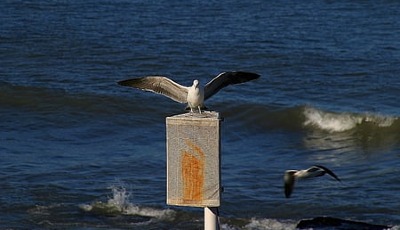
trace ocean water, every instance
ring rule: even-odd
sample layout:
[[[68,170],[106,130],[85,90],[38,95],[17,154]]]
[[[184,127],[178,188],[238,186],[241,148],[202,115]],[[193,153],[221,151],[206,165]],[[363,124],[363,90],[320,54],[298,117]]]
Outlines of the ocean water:
[[[166,172],[165,117],[184,113],[184,106],[165,97],[116,85],[118,80],[149,75],[165,75],[186,86],[197,78],[204,84],[220,72],[239,70],[258,73],[262,76],[255,81],[225,88],[206,102],[208,108],[219,112],[224,118],[222,125],[222,184],[224,188],[220,210],[220,229],[294,229],[299,220],[325,216],[385,225],[397,230],[400,225],[400,79],[400,3],[396,1],[194,1],[91,0],[85,1],[40,0],[36,1],[6,0],[0,2],[0,139],[0,229],[203,229],[203,209],[166,206]],[[286,200],[283,190],[283,172],[288,169],[306,169],[316,163],[332,169],[342,180],[341,184],[328,177],[299,181],[291,198]]]

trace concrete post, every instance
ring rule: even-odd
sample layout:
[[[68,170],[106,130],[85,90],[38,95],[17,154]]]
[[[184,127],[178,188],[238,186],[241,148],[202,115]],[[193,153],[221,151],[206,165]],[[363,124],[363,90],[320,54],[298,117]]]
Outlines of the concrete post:
[[[220,164],[220,128],[221,120],[219,113],[205,111],[201,114],[195,113],[187,113],[169,117],[166,118],[167,143],[167,204],[171,205],[201,207],[205,208],[205,222],[208,219],[215,224],[205,224],[205,229],[218,229],[216,228],[206,227],[213,225],[217,227],[217,218],[215,208],[220,206],[221,182],[221,178],[220,173],[221,169]]]

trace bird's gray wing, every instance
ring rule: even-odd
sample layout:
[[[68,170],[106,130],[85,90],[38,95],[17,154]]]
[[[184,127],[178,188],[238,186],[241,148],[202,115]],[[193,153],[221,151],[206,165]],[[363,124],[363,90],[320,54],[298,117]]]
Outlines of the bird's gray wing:
[[[323,166],[319,165],[314,165],[314,166],[322,169],[328,174],[334,178],[338,181],[341,181],[331,170]]]
[[[292,193],[294,188],[295,180],[294,173],[290,171],[286,171],[284,175],[284,181],[285,197],[288,198],[290,197]]]
[[[259,74],[247,72],[235,71],[237,72],[225,72],[221,73],[205,85],[204,90],[204,100],[205,100],[217,93],[218,91],[227,86],[233,84],[238,84],[242,83],[259,78],[260,76]]]
[[[156,93],[161,94],[170,98],[175,101],[182,103],[187,103],[187,96],[189,87],[183,86],[177,83],[166,77],[160,76],[147,76],[149,77],[136,78],[124,80],[118,82],[119,85],[132,87]]]

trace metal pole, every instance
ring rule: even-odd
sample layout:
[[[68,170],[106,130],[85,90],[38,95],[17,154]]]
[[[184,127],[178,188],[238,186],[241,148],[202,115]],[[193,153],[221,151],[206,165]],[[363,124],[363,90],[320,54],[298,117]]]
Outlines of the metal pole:
[[[219,219],[218,212],[218,208],[214,207],[205,207],[204,210],[204,230],[219,230],[219,224],[218,217]]]

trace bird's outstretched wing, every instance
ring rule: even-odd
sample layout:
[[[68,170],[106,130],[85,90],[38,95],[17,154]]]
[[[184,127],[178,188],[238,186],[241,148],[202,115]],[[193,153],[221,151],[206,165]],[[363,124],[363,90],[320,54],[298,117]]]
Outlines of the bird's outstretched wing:
[[[170,98],[175,101],[182,103],[187,103],[187,96],[189,87],[183,86],[177,83],[166,77],[160,76],[147,76],[149,77],[136,78],[124,80],[118,82],[119,85],[132,87],[160,94]]]
[[[294,172],[290,170],[289,170],[285,172],[284,177],[284,181],[285,197],[288,198],[290,197],[292,193],[294,188],[295,180]]]
[[[215,94],[220,90],[225,87],[229,85],[242,83],[259,78],[260,76],[261,75],[255,73],[236,71],[238,72],[225,72],[221,73],[205,85],[204,90],[204,100],[208,99],[209,98]]]
[[[341,181],[338,176],[337,176],[329,169],[323,166],[319,165],[314,165],[314,167],[317,167],[322,169],[328,174],[338,181]]]

